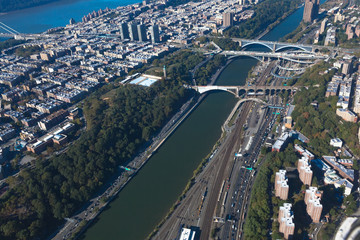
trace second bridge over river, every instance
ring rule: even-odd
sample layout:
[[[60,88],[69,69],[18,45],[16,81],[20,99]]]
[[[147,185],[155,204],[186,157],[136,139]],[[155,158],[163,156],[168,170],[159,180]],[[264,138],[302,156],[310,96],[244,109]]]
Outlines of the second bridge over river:
[[[233,94],[237,97],[239,96],[239,93],[243,92],[248,95],[272,95],[285,91],[289,91],[293,92],[297,90],[298,88],[299,87],[289,86],[237,86],[219,86],[213,85],[215,86],[191,86],[191,88],[199,92],[200,94],[211,91],[225,91],[229,92]]]

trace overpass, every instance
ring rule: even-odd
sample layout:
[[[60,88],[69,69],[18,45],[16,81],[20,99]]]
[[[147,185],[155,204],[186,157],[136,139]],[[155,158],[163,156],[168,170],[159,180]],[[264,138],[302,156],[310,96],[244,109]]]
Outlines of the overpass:
[[[239,92],[243,91],[248,95],[258,95],[275,94],[282,91],[290,91],[292,92],[297,90],[299,88],[292,86],[219,86],[213,85],[211,86],[191,86],[191,88],[199,92],[200,94],[205,93],[211,91],[225,91],[235,95],[237,97],[239,97]]]
[[[303,60],[312,60],[325,59],[328,57],[319,54],[309,53],[300,53],[278,52],[268,52],[246,51],[222,51],[220,54],[227,56],[247,56],[252,57],[260,61],[262,60],[260,59],[265,57],[270,58],[275,58],[282,59],[298,63],[305,64],[309,64],[313,62]]]
[[[21,33],[17,34],[13,33],[0,33],[0,38],[13,38],[18,40],[25,39],[25,40],[32,39],[49,38],[54,38],[59,36],[59,34],[29,34]]]

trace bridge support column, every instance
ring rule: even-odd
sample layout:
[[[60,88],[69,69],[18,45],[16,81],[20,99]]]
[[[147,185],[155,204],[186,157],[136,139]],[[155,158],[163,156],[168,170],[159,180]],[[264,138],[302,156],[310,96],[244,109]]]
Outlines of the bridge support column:
[[[242,46],[243,45],[241,40],[238,42],[239,44],[240,49]]]
[[[236,88],[236,97],[239,98],[239,88]]]
[[[273,47],[273,52],[276,52],[276,44],[274,42]]]

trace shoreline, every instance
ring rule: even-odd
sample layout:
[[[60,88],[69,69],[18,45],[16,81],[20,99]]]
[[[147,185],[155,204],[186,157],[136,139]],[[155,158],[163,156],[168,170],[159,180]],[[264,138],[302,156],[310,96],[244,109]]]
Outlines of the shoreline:
[[[279,19],[273,23],[269,25],[269,27],[267,28],[257,36],[255,38],[256,40],[260,40],[266,35],[273,29],[280,24],[287,18],[297,10],[301,8],[303,5],[304,4],[300,4],[299,6],[291,10],[284,14],[282,18],[279,21]],[[271,25],[275,24],[274,25],[274,26]]]
[[[67,18],[64,15],[59,22],[55,21],[54,23],[48,24],[48,26],[42,30],[38,29],[29,32],[23,29],[33,28],[33,25],[28,26],[28,25],[13,26],[12,22],[8,22],[7,19],[0,20],[0,22],[4,22],[11,27],[12,27],[21,32],[37,34],[46,32],[51,29],[59,27],[65,27],[69,22],[70,18],[79,19],[77,22],[82,22],[81,19],[83,16],[100,9],[105,9],[107,6],[110,10],[110,12],[120,7],[126,7],[142,3],[138,0],[134,0],[134,2],[130,2],[126,1],[125,2],[117,1],[113,0],[101,2],[104,6],[93,6],[97,0],[92,1],[88,0],[53,0],[55,1],[48,2],[41,4],[10,11],[6,12],[0,12],[0,17],[9,15],[10,21],[14,21],[12,19],[13,15],[17,16],[22,14],[29,15],[29,11],[34,11],[34,14],[31,13],[29,17],[37,18],[39,12],[43,13],[48,11],[50,9],[52,12],[56,7],[67,6],[64,8],[68,8],[67,4],[68,5],[73,5],[78,3],[90,1],[89,9],[83,14],[75,13]],[[35,26],[42,24],[44,24],[40,22],[38,23],[34,22]],[[6,40],[0,38],[0,42]]]
[[[52,0],[54,1],[47,2],[40,4],[35,5],[22,8],[5,12],[0,12],[0,16],[14,13],[18,13],[19,12],[28,10],[34,8],[43,7],[47,5],[58,5],[62,3],[72,3],[81,1],[83,0]]]
[[[207,94],[200,96],[191,108],[187,110],[171,128],[167,134],[162,141],[160,141],[157,145],[141,164],[133,174],[127,179],[125,183],[120,186],[120,187],[108,200],[99,210],[93,218],[89,220],[86,224],[73,239],[77,239],[82,236],[82,235],[92,224],[95,219],[104,211],[105,211],[107,206],[111,203],[126,186],[139,172],[149,161],[156,152],[168,139],[175,131],[191,114],[199,105],[205,98]],[[193,99],[192,98],[188,101],[192,101]]]

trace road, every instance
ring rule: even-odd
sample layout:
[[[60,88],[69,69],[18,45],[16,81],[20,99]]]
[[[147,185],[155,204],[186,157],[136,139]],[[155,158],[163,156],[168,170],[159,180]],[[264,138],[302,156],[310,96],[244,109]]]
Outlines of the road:
[[[243,150],[242,153],[243,156],[237,158],[237,163],[234,168],[234,172],[231,174],[230,185],[233,186],[229,191],[229,196],[224,207],[225,209],[223,216],[227,220],[221,228],[220,235],[220,239],[241,239],[242,232],[246,214],[248,207],[251,190],[255,177],[256,169],[249,170],[254,167],[256,163],[263,143],[268,133],[270,132],[272,124],[274,124],[274,115],[270,109],[262,109],[256,105],[249,119],[249,130],[246,132],[253,133],[257,132],[252,138],[250,149],[251,150],[247,152]]]
[[[189,71],[191,75],[194,87],[195,86],[197,85],[194,76],[195,78],[195,75],[196,71],[206,63],[212,59],[213,57],[213,55],[210,55],[206,57],[203,61],[196,65],[193,69]]]

